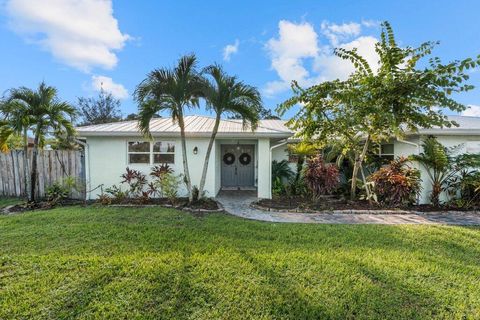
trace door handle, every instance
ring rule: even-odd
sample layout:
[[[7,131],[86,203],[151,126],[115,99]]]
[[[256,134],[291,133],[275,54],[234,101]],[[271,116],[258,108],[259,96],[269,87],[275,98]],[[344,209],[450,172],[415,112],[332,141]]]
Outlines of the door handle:
[[[237,175],[237,166],[235,166],[235,175]]]

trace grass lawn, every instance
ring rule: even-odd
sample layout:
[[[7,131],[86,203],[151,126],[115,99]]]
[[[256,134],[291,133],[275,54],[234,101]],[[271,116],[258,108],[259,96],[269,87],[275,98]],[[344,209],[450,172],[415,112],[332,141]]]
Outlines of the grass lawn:
[[[25,200],[20,198],[5,197],[1,197],[0,195],[0,208],[2,208],[11,205],[20,204],[24,202],[25,202]]]
[[[368,319],[480,318],[480,228],[425,226],[300,225],[296,224],[279,224],[249,221],[221,214],[199,217],[169,209],[96,208],[71,207],[0,217],[0,319],[36,318],[41,319],[95,318],[127,319],[138,318],[161,319],[249,319],[363,318]]]

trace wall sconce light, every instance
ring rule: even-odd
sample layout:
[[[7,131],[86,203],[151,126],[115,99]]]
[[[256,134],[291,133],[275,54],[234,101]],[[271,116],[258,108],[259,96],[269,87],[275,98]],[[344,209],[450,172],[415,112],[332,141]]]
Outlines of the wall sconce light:
[[[196,145],[193,150],[193,154],[197,155],[196,154],[198,153],[198,148]]]

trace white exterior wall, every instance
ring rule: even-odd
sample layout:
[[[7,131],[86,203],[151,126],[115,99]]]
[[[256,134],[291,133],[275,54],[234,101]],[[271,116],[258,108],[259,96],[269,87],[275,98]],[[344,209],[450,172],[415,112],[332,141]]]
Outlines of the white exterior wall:
[[[88,150],[87,179],[90,177],[87,190],[91,190],[103,184],[103,190],[113,185],[121,185],[124,191],[128,186],[120,184],[121,180],[120,176],[124,173],[127,166],[140,171],[150,178],[151,164],[128,164],[127,141],[138,141],[143,139],[137,137],[87,137]],[[258,197],[265,198],[270,198],[271,161],[275,160],[280,161],[288,158],[288,153],[286,145],[274,149],[270,158],[270,150],[271,144],[269,138],[262,138],[258,139],[217,139],[213,146],[209,162],[205,187],[206,197],[215,197],[221,188],[221,144],[250,144],[255,146],[254,160],[255,164],[255,184],[258,189]],[[189,168],[192,185],[199,186],[209,138],[187,138],[186,145]],[[161,141],[175,141],[175,163],[169,165],[177,175],[183,173],[182,151],[180,138],[161,137],[154,140]],[[101,187],[86,195],[88,199],[96,199],[101,192]],[[182,196],[186,195],[186,187],[182,184],[179,194]],[[198,153],[193,155],[193,148],[198,147]]]
[[[127,145],[128,141],[137,141],[142,139],[138,137],[88,137],[87,141],[89,157],[89,169],[87,174],[90,178],[88,184],[90,190],[102,184],[104,189],[113,185],[120,185],[121,180],[120,176],[124,173],[127,166],[140,171],[149,177],[150,171],[153,165],[147,164],[128,164]],[[188,138],[186,145],[190,175],[193,185],[199,186],[209,138]],[[218,190],[216,185],[215,174],[215,168],[218,167],[215,155],[217,154],[215,143],[211,153],[205,186],[206,196],[211,197],[215,196]],[[175,163],[168,165],[173,169],[175,174],[179,174],[183,173],[182,151],[180,138],[166,138],[162,137],[155,140],[175,141]],[[87,195],[87,199],[96,199],[101,192],[100,187]],[[183,183],[179,195],[186,195],[186,189]],[[195,146],[198,148],[198,153],[193,155],[193,150]],[[123,190],[127,187],[123,185]]]
[[[409,155],[421,153],[423,149],[421,145],[423,140],[426,137],[413,137],[405,140],[420,145],[418,147],[399,141],[394,141],[394,149],[395,157],[403,156],[408,157]],[[476,142],[480,143],[480,137],[476,136],[437,136],[437,140],[443,145],[447,147],[452,147],[462,145],[462,146],[458,151],[459,154],[466,152],[466,142]],[[429,203],[432,188],[430,179],[426,170],[421,164],[415,162],[411,165],[420,170],[422,182],[422,191],[418,202],[421,204]],[[440,200],[444,201],[448,200],[446,194],[442,194]]]

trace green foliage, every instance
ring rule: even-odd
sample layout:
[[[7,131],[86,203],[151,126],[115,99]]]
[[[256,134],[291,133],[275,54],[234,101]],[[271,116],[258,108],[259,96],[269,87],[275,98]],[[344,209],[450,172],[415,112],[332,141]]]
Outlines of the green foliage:
[[[171,173],[165,173],[162,177],[162,178],[158,180],[158,185],[163,195],[167,198],[168,198],[172,205],[175,205],[177,201],[178,197],[178,191],[183,181],[183,177],[181,176],[177,176]]]
[[[120,100],[115,98],[111,93],[107,93],[102,88],[97,98],[86,98],[82,97],[78,98],[78,106],[77,110],[82,120],[81,125],[92,125],[120,121],[122,120],[122,117],[120,109]]]
[[[280,115],[301,103],[299,111],[287,124],[296,131],[299,138],[305,140],[316,140],[320,147],[329,145],[332,141],[340,141],[343,148],[342,154],[353,153],[354,161],[351,190],[354,197],[357,177],[367,152],[370,142],[379,143],[393,136],[401,137],[405,130],[415,131],[419,128],[448,127],[457,125],[436,109],[438,105],[456,112],[465,111],[465,106],[453,99],[452,94],[472,90],[473,86],[466,83],[470,77],[464,70],[479,65],[480,55],[477,60],[469,59],[442,64],[439,58],[431,58],[427,67],[416,65],[424,58],[430,55],[436,43],[428,41],[416,48],[397,45],[392,28],[388,22],[383,22],[382,27],[381,40],[375,45],[375,50],[379,57],[379,68],[374,72],[364,58],[359,55],[356,49],[351,50],[340,48],[335,50],[336,56],[351,61],[356,71],[345,80],[327,81],[306,89],[301,88],[296,82],[291,83],[294,96],[279,106],[278,111]],[[360,136],[362,143],[357,143]]]
[[[423,152],[417,155],[412,155],[411,159],[421,163],[425,168],[432,185],[431,202],[434,206],[440,206],[440,195],[447,189],[449,184],[456,178],[459,173],[465,170],[471,170],[476,168],[480,168],[480,155],[474,154],[457,154],[460,146],[449,148],[443,146],[434,136],[429,136],[422,143]]]
[[[395,207],[414,204],[421,190],[420,170],[408,166],[408,158],[400,158],[395,160],[394,160],[388,165],[381,168],[373,174],[369,176],[369,181],[373,182],[373,190],[379,202],[391,206]]]
[[[283,160],[279,161],[276,160],[272,161],[272,182],[274,182],[278,180],[282,183],[292,178],[294,174],[294,173],[290,167],[289,163],[287,160]]]
[[[457,175],[453,177],[447,184],[446,189],[447,192],[451,198],[451,203],[458,207],[465,208],[480,208],[480,172],[469,168],[463,170]]]
[[[177,65],[172,69],[166,68],[156,69],[148,74],[146,78],[137,86],[134,93],[134,97],[139,105],[139,117],[138,124],[139,128],[144,135],[151,138],[150,125],[150,121],[159,113],[166,112],[170,115],[174,122],[177,122],[180,128],[182,150],[186,150],[185,131],[184,116],[185,108],[194,108],[199,106],[199,98],[205,95],[206,82],[197,69],[197,57],[192,54],[181,57],[178,61]],[[186,182],[187,191],[192,202],[191,183],[186,152],[182,152],[184,175]]]
[[[50,203],[55,204],[64,199],[68,198],[70,193],[70,191],[68,187],[59,182],[54,182],[53,184],[46,188],[45,194],[47,199]]]
[[[51,136],[56,137],[71,137],[75,135],[75,131],[73,123],[77,114],[75,107],[71,106],[68,102],[60,100],[58,96],[58,90],[54,87],[48,86],[42,81],[36,91],[25,87],[10,89],[5,100],[0,105],[0,113],[3,117],[0,121],[0,149],[5,143],[9,136],[13,134],[21,134],[25,137],[26,133],[31,130],[34,136],[33,159],[32,158],[30,189],[30,201],[35,201],[35,191],[37,184],[37,161],[38,149],[44,146],[46,138]]]
[[[200,217],[172,209],[158,208],[62,207],[54,210],[0,217],[0,240],[2,251],[0,259],[1,284],[0,319],[61,319],[82,318],[105,319],[291,319],[479,319],[480,314],[478,306],[480,269],[478,265],[480,229],[475,227],[422,226],[336,225],[270,223],[241,219],[223,214],[211,214]]]
[[[105,189],[105,194],[102,193],[99,197],[99,201],[103,204],[105,205],[113,203],[117,203],[116,204],[124,202],[129,196],[129,192],[127,191],[123,191],[121,187],[122,186],[112,185],[112,186]]]

